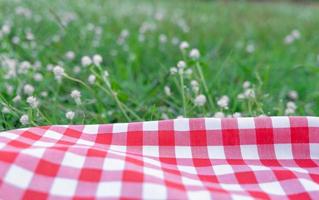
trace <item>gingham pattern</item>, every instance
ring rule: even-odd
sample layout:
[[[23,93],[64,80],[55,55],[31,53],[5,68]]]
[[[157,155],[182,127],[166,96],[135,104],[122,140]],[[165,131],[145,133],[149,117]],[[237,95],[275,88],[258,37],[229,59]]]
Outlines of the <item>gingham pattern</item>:
[[[0,199],[79,199],[83,198],[112,199],[124,198],[135,199],[292,199],[319,199],[319,118],[313,117],[259,117],[257,118],[231,118],[219,119],[215,118],[181,119],[148,122],[95,125],[50,126],[30,128],[8,131],[0,133]]]

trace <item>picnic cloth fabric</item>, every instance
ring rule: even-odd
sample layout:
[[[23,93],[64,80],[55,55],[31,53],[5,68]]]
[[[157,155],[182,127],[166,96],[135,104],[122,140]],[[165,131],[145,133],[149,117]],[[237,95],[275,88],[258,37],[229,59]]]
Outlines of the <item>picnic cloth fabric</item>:
[[[98,125],[57,125],[28,128],[0,132],[0,199],[142,199],[294,199],[319,199],[319,118],[313,117],[258,117],[254,118],[208,118],[186,119]]]

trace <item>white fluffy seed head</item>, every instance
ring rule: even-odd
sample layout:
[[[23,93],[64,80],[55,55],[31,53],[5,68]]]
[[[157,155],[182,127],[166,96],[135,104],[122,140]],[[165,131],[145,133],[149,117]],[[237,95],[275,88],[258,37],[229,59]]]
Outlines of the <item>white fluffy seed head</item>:
[[[35,81],[40,82],[43,80],[43,77],[41,73],[37,73],[33,75],[35,76],[33,77]]]
[[[65,117],[70,120],[73,120],[74,116],[75,118],[75,113],[72,111],[68,111],[67,113],[66,111]]]
[[[243,115],[239,112],[235,112],[234,114],[233,112],[233,116],[234,118],[238,118],[242,116]]]
[[[185,61],[181,60],[177,63],[177,67],[180,69],[183,69],[187,66],[186,65]]]
[[[169,86],[165,86],[164,89],[164,91],[167,96],[171,96],[171,90]]]
[[[87,66],[91,65],[92,63],[92,61],[90,57],[88,56],[84,56],[81,58],[81,62],[82,66],[86,67]]]
[[[58,65],[54,67],[53,70],[54,75],[56,80],[60,81],[62,78],[64,74],[64,69],[60,66]]]
[[[29,84],[25,84],[27,85],[24,85],[23,90],[26,95],[32,95],[34,91],[35,90],[33,86]]]
[[[94,84],[96,80],[96,76],[92,74],[90,76],[89,74],[88,80],[89,84],[93,85]]]
[[[199,59],[200,55],[200,53],[198,49],[195,48],[190,51],[189,56],[190,58],[195,60]]]
[[[285,111],[285,115],[291,115],[295,113],[295,109],[290,108],[286,108]]]
[[[96,65],[100,65],[102,63],[103,59],[101,55],[97,54],[96,53],[93,57],[93,63]]]
[[[75,53],[72,51],[68,51],[67,53],[66,51],[65,57],[69,60],[73,60],[75,57]]]
[[[245,90],[244,93],[245,98],[250,99],[251,99],[255,98],[256,94],[255,96],[255,91],[253,89],[249,88]]]
[[[29,124],[29,119],[28,115],[25,114],[20,117],[20,122],[22,125],[26,125]]]
[[[292,35],[287,35],[284,39],[284,43],[287,44],[291,44],[295,39],[296,38]]]
[[[217,102],[217,105],[221,108],[228,109],[229,101],[230,100],[228,96],[224,95],[225,96],[220,97]]]
[[[288,97],[292,100],[297,100],[298,99],[298,95],[297,91],[293,90],[292,90],[288,92]]]
[[[293,110],[297,109],[297,105],[295,103],[291,101],[289,101],[288,103],[287,101],[286,107],[290,109],[294,109]]]
[[[76,90],[72,90],[71,94],[69,95],[74,99],[78,99],[82,96],[81,95],[80,91]]]
[[[300,30],[294,29],[291,33],[291,34],[295,39],[299,39],[301,35],[299,31]]]
[[[27,102],[30,106],[32,108],[37,108],[39,104],[39,102],[36,97],[31,96],[27,98]]]
[[[196,97],[194,100],[194,105],[197,106],[201,106],[205,105],[205,104],[207,100],[206,101],[206,96],[202,94],[201,94],[197,96]]]
[[[2,109],[2,113],[5,114],[10,113],[10,109],[6,106],[5,105]]]
[[[243,86],[244,89],[246,89],[250,88],[251,84],[249,81],[244,81]]]
[[[215,118],[224,118],[225,116],[226,115],[222,112],[216,112],[214,115]]]
[[[14,97],[12,101],[15,103],[19,102],[21,100],[21,96],[19,95],[18,95]]]
[[[179,47],[181,51],[182,50],[189,48],[189,43],[185,41],[183,41],[179,44],[181,45]]]
[[[176,67],[171,67],[170,69],[170,73],[171,75],[175,75],[178,71]]]
[[[255,47],[254,44],[248,44],[246,47],[246,52],[249,53],[253,53],[255,51]]]

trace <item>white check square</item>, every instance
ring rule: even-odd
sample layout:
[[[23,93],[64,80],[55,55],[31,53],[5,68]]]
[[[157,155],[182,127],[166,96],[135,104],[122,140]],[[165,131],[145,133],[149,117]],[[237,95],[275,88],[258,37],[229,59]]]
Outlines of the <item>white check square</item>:
[[[64,196],[66,197],[70,197],[74,196],[76,190],[77,182],[77,181],[71,179],[59,178],[55,178],[52,186],[51,189],[50,193],[54,195]]]
[[[128,124],[126,123],[115,123],[117,124],[113,124],[113,128],[112,132],[115,133],[126,133],[128,129]]]
[[[241,145],[240,147],[241,151],[241,155],[243,159],[259,159],[258,149],[256,145]]]
[[[85,157],[80,155],[75,154],[70,152],[66,152],[62,162],[62,165],[65,166],[77,168],[81,168],[83,165],[85,161]]]
[[[274,144],[276,158],[279,159],[293,159],[292,148],[291,144]]]
[[[242,118],[237,118],[238,126],[239,129],[254,129],[255,127],[255,125],[254,118],[248,117],[244,117]]]
[[[175,154],[176,158],[192,158],[192,152],[191,147],[187,146],[175,146]]]
[[[143,155],[146,156],[157,157],[158,159],[159,155],[159,146],[143,146]]]
[[[226,158],[224,148],[223,146],[209,146],[207,147],[208,151],[208,155],[210,159],[224,159]]]
[[[167,197],[167,193],[166,189],[164,185],[155,184],[151,183],[144,183],[143,186],[143,199],[155,199],[153,200],[160,199],[166,199]]]
[[[119,159],[110,158],[106,158],[104,161],[103,165],[103,169],[105,170],[112,171],[119,171],[124,169],[125,162],[123,160]]]
[[[31,181],[33,174],[29,171],[20,167],[13,165],[12,165],[8,171],[4,178],[4,182],[9,183],[19,188],[26,189],[29,185]]]
[[[99,131],[99,125],[85,125],[83,131],[83,133],[88,134],[97,134]]]
[[[272,123],[272,127],[275,128],[289,128],[290,126],[290,124],[289,117],[284,116],[282,117],[271,117]]]
[[[221,119],[217,118],[205,118],[205,126],[206,130],[221,130]]]
[[[158,121],[146,121],[148,122],[143,122],[143,131],[158,131]]]
[[[183,118],[179,118],[181,119],[174,119],[174,131],[189,131],[189,119]]]
[[[100,182],[98,186],[96,195],[98,196],[96,197],[115,197],[119,198],[121,193],[121,187],[122,187],[120,182]]]

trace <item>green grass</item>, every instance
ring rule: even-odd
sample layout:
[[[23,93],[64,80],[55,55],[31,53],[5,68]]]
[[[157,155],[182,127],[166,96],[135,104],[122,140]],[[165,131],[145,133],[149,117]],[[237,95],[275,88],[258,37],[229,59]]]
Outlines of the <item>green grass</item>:
[[[0,130],[23,127],[19,120],[23,114],[28,114],[30,123],[26,125],[98,123],[106,123],[160,119],[164,117],[174,118],[181,115],[188,117],[214,116],[216,112],[224,112],[227,116],[239,111],[244,116],[273,115],[284,115],[289,91],[296,90],[300,97],[294,103],[298,106],[293,115],[319,115],[319,61],[317,57],[319,53],[319,7],[315,6],[281,3],[283,4],[223,3],[204,1],[83,1],[45,1],[19,1],[0,0],[0,27],[9,22],[12,31],[0,37],[0,109],[9,108],[9,112],[2,112],[0,119]],[[104,58],[101,66],[82,67],[79,74],[74,73],[74,66],[81,66],[81,56],[92,56],[99,53]],[[6,79],[9,65],[4,62],[9,57],[19,70],[22,61],[32,62],[32,67],[22,74]],[[39,108],[32,109],[26,101],[27,95],[23,93],[24,84],[32,84],[35,89],[33,94],[40,102]],[[202,107],[194,106],[195,93],[191,89],[190,80],[197,80],[199,84],[199,92],[207,97],[207,103]],[[179,60],[186,60],[188,69],[193,69],[193,75],[170,75],[170,68],[176,65]],[[243,81],[250,81],[256,97],[239,101],[236,96],[243,91]],[[59,84],[56,80],[53,73],[46,70],[49,64],[62,66],[67,74]],[[294,30],[299,30],[301,37],[288,45],[284,43],[284,38]],[[190,48],[183,52],[170,41],[174,38],[190,43]],[[155,28],[146,32],[144,42],[139,41],[141,27],[143,23],[152,24]],[[224,94],[230,98],[229,109],[221,109],[216,102]],[[198,48],[201,54],[199,62],[188,58],[188,51],[193,48]],[[81,92],[81,104],[77,105],[69,95],[74,88]],[[122,46],[118,44],[118,38],[123,30],[129,30],[129,35]],[[15,14],[23,7],[32,12],[30,17]],[[88,84],[88,76],[94,73],[98,77],[94,85]],[[65,118],[66,111],[75,111],[75,118],[71,121]],[[74,51],[75,59],[71,61],[65,58],[66,51]],[[44,79],[38,83],[33,77],[35,73],[41,73]],[[254,53],[248,53],[245,47],[252,43],[255,47]],[[66,25],[64,17],[71,14],[76,17]],[[34,34],[34,40],[26,40],[26,34],[29,30]],[[171,89],[172,96],[165,95],[164,88],[167,84]],[[162,44],[159,40],[161,34],[167,35],[167,42]],[[106,69],[109,73],[109,77],[103,80],[102,73]],[[100,35],[88,29],[93,28],[102,30]],[[13,102],[15,95],[21,95],[21,101]],[[16,45],[11,41],[17,37],[21,39]],[[158,13],[162,13],[163,19],[157,20]],[[198,69],[202,70],[204,78],[200,76]],[[43,91],[47,92],[47,97],[40,95]],[[10,85],[13,91],[6,91]],[[208,87],[206,91],[204,81]]]

